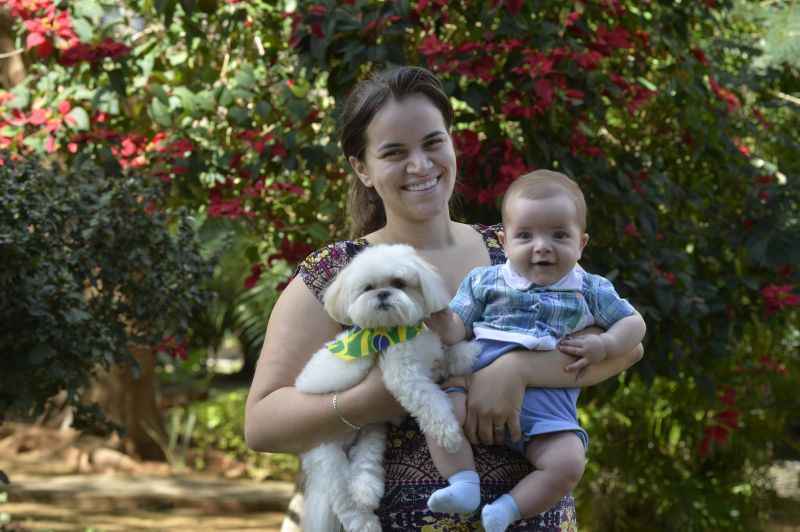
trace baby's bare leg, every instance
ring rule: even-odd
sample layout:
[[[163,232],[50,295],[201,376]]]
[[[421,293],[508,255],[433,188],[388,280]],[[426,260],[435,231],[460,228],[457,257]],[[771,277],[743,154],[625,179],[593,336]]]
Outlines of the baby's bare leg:
[[[442,476],[447,479],[451,486],[435,491],[428,500],[428,506],[432,512],[449,513],[468,513],[474,511],[480,505],[480,490],[479,479],[475,469],[473,453],[469,443],[466,439],[457,452],[451,453],[436,443],[435,439],[425,435],[433,462]],[[459,392],[448,393],[453,405],[455,414],[459,423],[462,427],[466,417],[466,394]]]
[[[582,440],[573,432],[560,432],[534,437],[526,449],[526,456],[536,470],[524,478],[512,489],[511,494],[516,501],[523,518],[532,517],[551,508],[577,485],[583,474],[585,466],[585,452]]]
[[[526,455],[536,470],[525,477],[508,493],[485,507],[482,512],[482,522],[486,532],[503,532],[510,524],[519,519],[532,517],[550,509],[565,495],[575,487],[583,474],[585,463],[585,453],[583,445],[578,436],[572,432],[560,432],[534,437],[528,445]]]

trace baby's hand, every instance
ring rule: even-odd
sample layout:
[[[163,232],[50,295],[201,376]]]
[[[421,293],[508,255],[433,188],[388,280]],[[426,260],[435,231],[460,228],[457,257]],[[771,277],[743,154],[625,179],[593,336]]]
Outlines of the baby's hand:
[[[467,338],[466,337],[464,326],[457,314],[447,308],[432,314],[424,321],[427,326],[439,336],[443,344],[448,345],[453,345]]]
[[[566,337],[560,341],[557,347],[559,351],[572,356],[579,357],[579,360],[569,365],[565,369],[568,371],[574,371],[583,369],[590,364],[604,360],[607,356],[607,352],[606,345],[601,335],[596,335],[592,334],[573,337]]]

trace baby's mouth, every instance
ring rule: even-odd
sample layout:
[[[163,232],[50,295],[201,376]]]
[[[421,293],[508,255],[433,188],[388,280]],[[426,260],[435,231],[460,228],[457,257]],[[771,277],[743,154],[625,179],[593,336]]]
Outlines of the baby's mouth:
[[[423,181],[410,184],[403,186],[402,189],[408,191],[417,192],[421,192],[430,190],[436,187],[441,177],[440,175],[438,176],[432,177]]]

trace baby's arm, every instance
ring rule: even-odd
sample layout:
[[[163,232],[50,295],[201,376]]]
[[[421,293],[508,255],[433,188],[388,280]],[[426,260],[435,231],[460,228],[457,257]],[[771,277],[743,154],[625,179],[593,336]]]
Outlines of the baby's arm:
[[[443,344],[448,345],[453,345],[459,342],[467,339],[467,331],[464,323],[460,316],[448,308],[442,310],[431,315],[425,322],[440,338]]]
[[[590,335],[575,337],[568,337],[560,341],[558,345],[558,350],[566,354],[582,358],[573,365],[573,369],[580,369],[592,363],[601,361],[608,357],[613,358],[629,353],[641,343],[646,331],[646,325],[640,314],[636,313],[616,321],[607,331],[597,335]]]

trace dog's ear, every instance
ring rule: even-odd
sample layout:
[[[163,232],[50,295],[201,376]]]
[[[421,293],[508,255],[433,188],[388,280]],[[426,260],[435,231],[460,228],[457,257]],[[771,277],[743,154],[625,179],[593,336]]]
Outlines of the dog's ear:
[[[332,283],[326,289],[323,296],[324,307],[327,313],[336,321],[342,324],[349,325],[353,324],[348,314],[349,300],[349,292],[346,280],[347,276],[345,270],[341,270]]]
[[[443,279],[432,265],[420,257],[415,255],[413,259],[418,277],[425,304],[425,312],[429,315],[446,307],[451,299]]]

